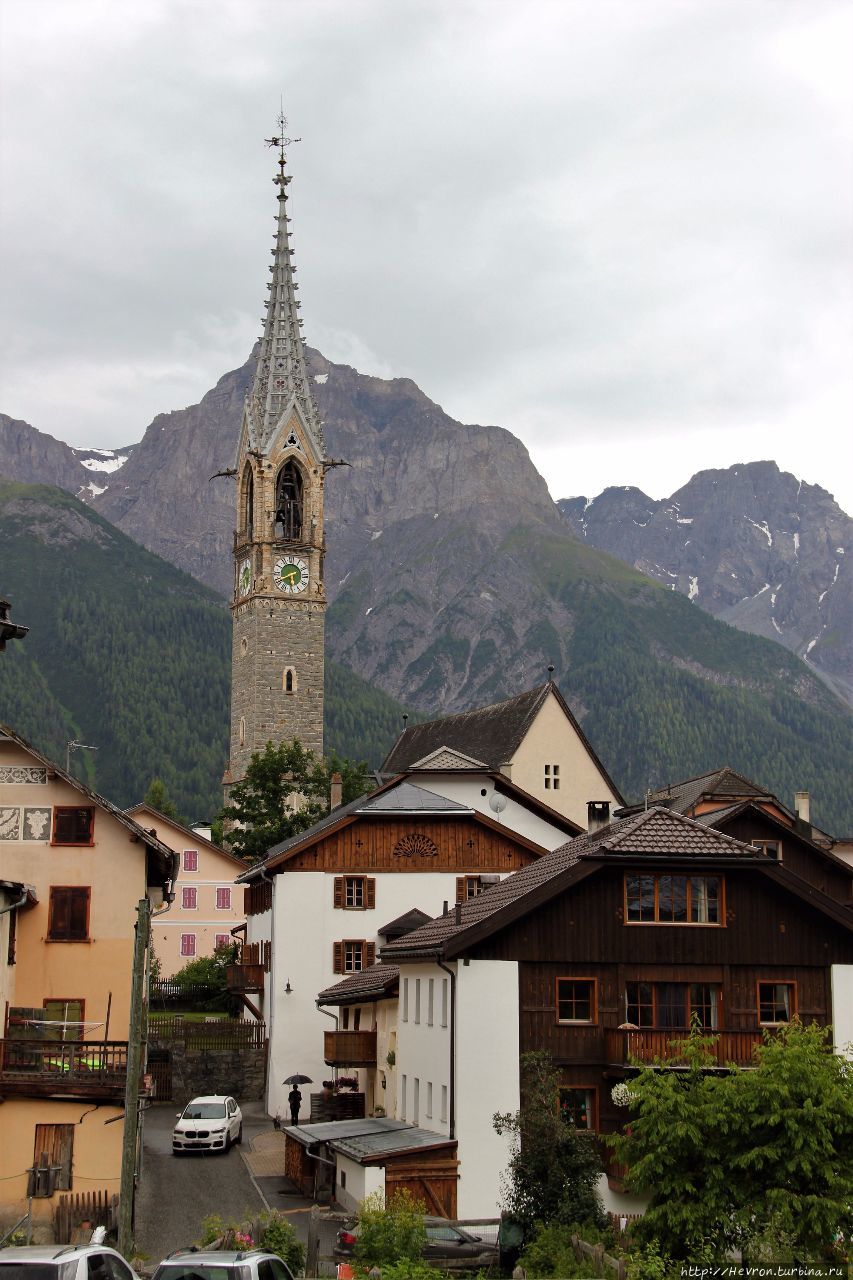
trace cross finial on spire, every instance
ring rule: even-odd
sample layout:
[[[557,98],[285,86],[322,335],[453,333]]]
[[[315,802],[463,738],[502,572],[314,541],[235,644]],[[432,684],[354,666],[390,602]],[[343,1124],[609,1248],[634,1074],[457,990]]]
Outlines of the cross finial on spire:
[[[287,121],[283,111],[283,101],[280,107],[279,115],[277,119],[278,131],[277,135],[265,140],[267,147],[277,147],[279,151],[279,167],[283,169],[286,157],[286,147],[302,140],[286,136]]]

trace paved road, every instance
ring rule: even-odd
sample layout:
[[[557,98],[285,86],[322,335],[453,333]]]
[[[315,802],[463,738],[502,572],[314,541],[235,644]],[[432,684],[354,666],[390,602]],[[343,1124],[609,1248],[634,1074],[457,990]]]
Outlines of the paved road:
[[[233,1147],[227,1155],[198,1153],[175,1158],[171,1152],[171,1134],[175,1121],[176,1105],[163,1103],[153,1107],[145,1113],[143,1168],[137,1199],[135,1237],[139,1253],[154,1264],[172,1251],[200,1240],[203,1218],[216,1212],[227,1220],[238,1221],[256,1214],[264,1206],[241,1157],[239,1147]],[[255,1136],[270,1129],[271,1123],[259,1102],[244,1105],[243,1140],[245,1146]]]

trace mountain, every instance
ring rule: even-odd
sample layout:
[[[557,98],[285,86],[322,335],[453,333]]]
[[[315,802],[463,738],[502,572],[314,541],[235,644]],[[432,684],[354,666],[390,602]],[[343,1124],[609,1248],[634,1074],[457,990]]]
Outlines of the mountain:
[[[54,485],[89,501],[105,491],[111,476],[120,469],[133,452],[134,445],[115,450],[76,449],[36,429],[25,422],[0,413],[0,475],[25,483]]]
[[[584,496],[561,500],[558,505],[577,536],[687,596],[705,610],[746,631],[775,640],[803,658],[847,701],[853,703],[853,523],[826,490],[803,482],[765,461],[700,472],[669,498],[657,502],[635,488],[609,488],[589,502]]]
[[[3,588],[14,601],[15,613],[31,629],[24,641],[10,643],[0,658],[0,716],[53,758],[63,762],[70,739],[98,747],[97,752],[77,750],[72,757],[74,772],[123,807],[140,799],[152,778],[159,775],[179,808],[190,817],[211,816],[221,805],[220,780],[227,757],[231,627],[225,601],[208,588],[142,548],[84,504],[57,488],[0,482],[0,544],[3,548]],[[329,664],[326,739],[339,753],[377,765],[400,729],[402,707],[349,672]]]
[[[853,826],[848,780],[853,763],[849,713],[803,663],[777,643],[742,633],[696,608],[689,600],[576,536],[553,502],[521,443],[505,429],[457,424],[410,381],[370,378],[311,353],[312,374],[331,454],[351,464],[331,471],[327,482],[328,650],[331,656],[390,695],[426,713],[462,709],[516,692],[544,680],[549,664],[622,791],[637,797],[650,787],[726,764],[755,777],[787,799],[798,788],[812,791],[814,820],[836,830]],[[224,592],[230,592],[233,481],[208,477],[232,465],[242,401],[253,371],[249,363],[224,377],[198,406],[156,418],[131,456],[93,505],[131,536]],[[15,617],[29,621],[14,595]]]

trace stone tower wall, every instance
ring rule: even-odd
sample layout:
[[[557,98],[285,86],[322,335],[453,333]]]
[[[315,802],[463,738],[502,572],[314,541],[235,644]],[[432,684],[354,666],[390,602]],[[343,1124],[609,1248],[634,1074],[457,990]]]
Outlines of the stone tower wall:
[[[323,710],[325,601],[300,602],[257,596],[235,607],[233,622],[232,679],[231,771],[235,783],[243,777],[253,751],[262,751],[269,740],[277,744],[298,738],[303,746],[323,756]],[[293,691],[287,691],[287,670],[293,673]]]

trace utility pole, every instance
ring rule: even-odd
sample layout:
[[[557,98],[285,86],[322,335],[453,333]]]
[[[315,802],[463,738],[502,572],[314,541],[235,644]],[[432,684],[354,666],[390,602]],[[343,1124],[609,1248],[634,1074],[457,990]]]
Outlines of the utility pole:
[[[139,1124],[139,1087],[142,1057],[144,1022],[144,988],[145,964],[150,928],[150,903],[147,896],[138,901],[133,964],[125,1101],[124,1128],[122,1150],[118,1236],[118,1250],[127,1260],[131,1256],[133,1241],[133,1210]]]

